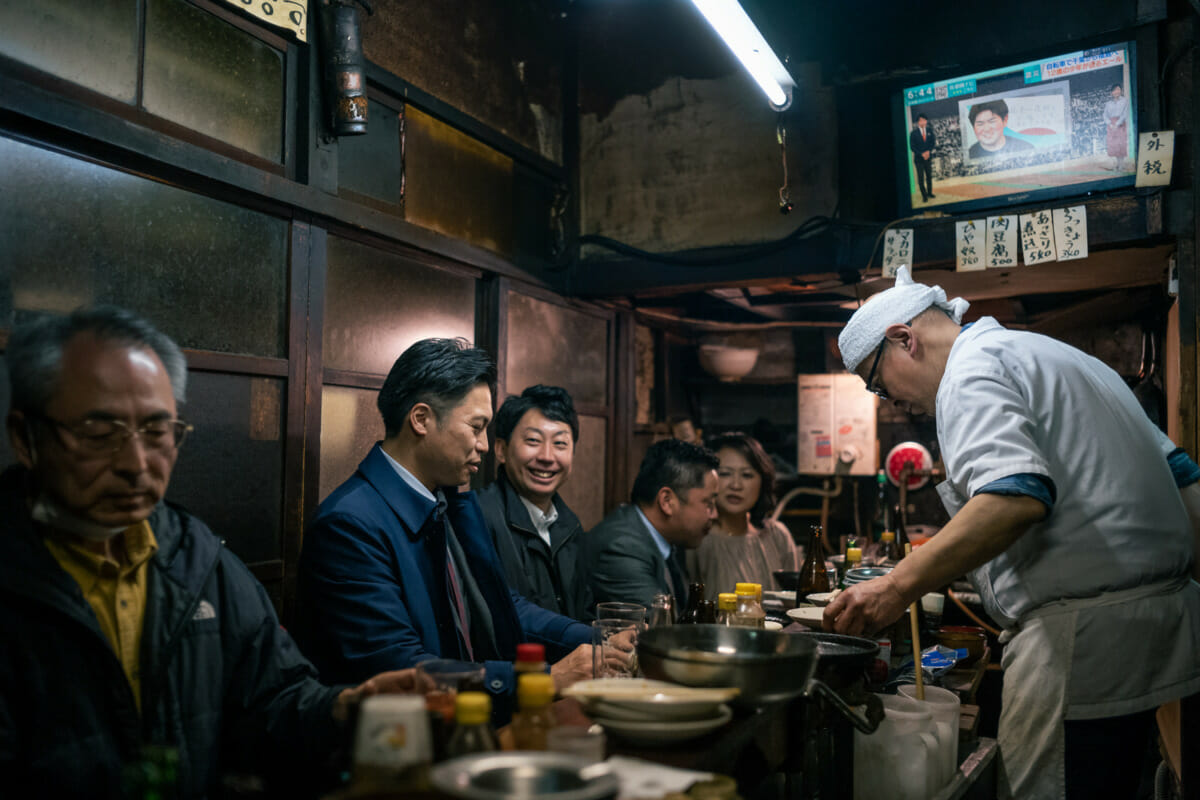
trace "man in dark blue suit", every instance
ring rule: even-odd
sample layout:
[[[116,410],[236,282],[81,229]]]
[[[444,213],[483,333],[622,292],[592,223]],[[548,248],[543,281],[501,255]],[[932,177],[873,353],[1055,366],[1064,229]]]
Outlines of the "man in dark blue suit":
[[[395,361],[377,400],[387,431],[350,478],[324,500],[305,539],[299,567],[300,623],[297,638],[328,681],[374,675],[384,663],[394,670],[434,658],[456,658],[485,664],[485,686],[505,708],[514,683],[513,666],[518,642],[544,643],[558,688],[591,675],[590,627],[532,605],[510,589],[474,493],[457,491],[475,474],[488,447],[487,436],[496,372],[489,355],[462,340],[428,339],[414,344]]]
[[[935,197],[932,188],[932,170],[931,157],[936,144],[936,136],[925,114],[918,114],[916,125],[910,134],[910,147],[919,187],[924,202]]]

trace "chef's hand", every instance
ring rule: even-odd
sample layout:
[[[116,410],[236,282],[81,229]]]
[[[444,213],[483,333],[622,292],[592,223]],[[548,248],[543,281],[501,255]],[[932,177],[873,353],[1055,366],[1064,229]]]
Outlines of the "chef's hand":
[[[826,607],[823,617],[824,630],[850,635],[874,634],[900,617],[907,605],[889,575],[851,586],[842,592]]]

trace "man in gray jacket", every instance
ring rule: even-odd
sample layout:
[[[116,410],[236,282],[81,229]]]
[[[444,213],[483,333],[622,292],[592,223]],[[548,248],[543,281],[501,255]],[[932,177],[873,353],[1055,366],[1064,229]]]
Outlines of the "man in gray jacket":
[[[632,602],[650,606],[657,593],[671,594],[677,613],[686,606],[688,586],[682,549],[698,547],[716,519],[717,470],[719,463],[715,455],[705,448],[671,438],[652,445],[643,459],[631,493],[631,504],[619,507],[586,535],[581,552],[580,573],[589,576],[595,602]]]
[[[570,394],[561,387],[536,385],[506,399],[497,412],[493,425],[496,456],[500,466],[496,480],[477,495],[510,586],[526,599],[546,609],[579,620],[589,620],[590,592],[587,580],[581,579],[577,570],[578,551],[583,532],[579,520],[558,493],[569,478],[580,427]]]
[[[179,449],[191,428],[178,417],[176,403],[183,401],[187,372],[183,353],[169,338],[130,313],[114,308],[81,309],[66,317],[46,315],[12,329],[6,356],[12,395],[7,429],[19,464],[0,475],[0,769],[0,795],[111,798],[127,796],[122,776],[148,746],[167,747],[178,753],[178,797],[203,797],[216,791],[233,741],[255,743],[241,748],[239,770],[268,771],[285,763],[296,776],[326,762],[343,739],[337,723],[355,698],[378,691],[412,689],[412,670],[380,674],[354,689],[325,687],[277,620],[265,590],[200,520],[162,501]]]

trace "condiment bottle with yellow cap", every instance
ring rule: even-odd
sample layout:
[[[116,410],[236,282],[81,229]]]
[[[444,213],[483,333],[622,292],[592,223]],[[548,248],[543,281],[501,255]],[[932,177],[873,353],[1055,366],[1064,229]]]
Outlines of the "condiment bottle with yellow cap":
[[[732,624],[736,626],[759,628],[765,628],[765,613],[757,597],[754,584],[738,583],[736,593],[736,604]]]
[[[499,749],[497,739],[490,725],[491,698],[483,692],[464,692],[457,695],[456,714],[456,727],[446,747],[446,756],[450,758],[481,752],[494,751]]]
[[[518,750],[534,750],[541,751],[547,749],[547,735],[557,724],[552,705],[555,689],[552,676],[544,673],[526,673],[519,675],[517,694],[519,710],[514,716],[511,724],[515,745]]]
[[[850,570],[856,569],[862,566],[862,549],[855,543],[847,547],[845,555],[845,571],[842,576],[841,584],[841,588],[846,589],[846,578]]]
[[[717,624],[729,626],[733,624],[733,617],[736,610],[736,602],[737,598],[735,593],[720,593],[718,596],[718,609]]]

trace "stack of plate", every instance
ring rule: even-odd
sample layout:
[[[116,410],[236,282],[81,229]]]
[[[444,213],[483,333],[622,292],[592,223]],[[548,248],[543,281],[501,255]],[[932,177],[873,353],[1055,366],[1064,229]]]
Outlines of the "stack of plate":
[[[658,745],[688,740],[704,735],[729,722],[733,714],[725,702],[736,696],[739,690],[732,688],[692,688],[662,681],[639,679],[609,679],[581,681],[563,691],[563,696],[578,698],[590,717],[612,735],[638,745]]]
[[[891,567],[862,567],[847,571],[845,578],[845,585],[849,586],[889,574],[892,569]]]

